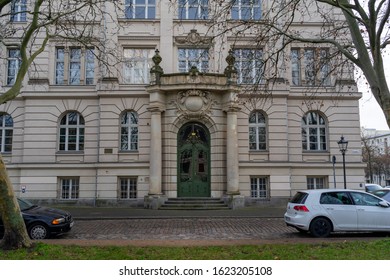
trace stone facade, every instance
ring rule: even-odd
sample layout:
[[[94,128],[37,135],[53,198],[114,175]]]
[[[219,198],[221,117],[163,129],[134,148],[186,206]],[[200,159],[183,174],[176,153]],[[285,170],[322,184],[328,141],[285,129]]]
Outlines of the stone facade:
[[[187,167],[184,146],[186,142],[178,137],[185,127],[192,124],[201,129],[205,139],[198,148],[197,168],[203,175],[199,184],[206,187],[206,196],[222,198],[229,201],[236,197],[239,205],[261,204],[270,205],[290,198],[297,190],[307,189],[310,179],[325,187],[334,188],[334,174],[339,188],[343,186],[343,178],[341,156],[337,143],[342,135],[349,141],[347,155],[347,188],[358,188],[364,179],[360,140],[359,110],[358,101],[361,96],[353,82],[349,87],[348,95],[337,94],[344,90],[338,86],[341,81],[333,81],[334,86],[316,90],[317,97],[308,96],[306,86],[292,86],[289,66],[283,76],[273,84],[271,97],[243,102],[242,88],[235,74],[227,71],[232,66],[227,59],[234,38],[225,41],[217,37],[212,41],[204,21],[177,21],[167,1],[158,1],[155,20],[127,20],[118,14],[117,22],[107,24],[107,36],[112,36],[120,51],[126,48],[154,50],[159,49],[161,60],[150,62],[152,74],[147,84],[125,84],[121,65],[110,70],[117,75],[106,76],[95,66],[95,82],[90,85],[58,85],[55,81],[55,61],[58,42],[52,41],[37,61],[41,70],[37,78],[27,78],[21,95],[14,100],[0,106],[0,111],[11,116],[13,120],[13,137],[12,152],[2,153],[18,196],[40,201],[56,203],[131,206],[157,208],[165,199],[178,197],[178,187],[191,186],[182,175]],[[319,151],[305,151],[302,147],[302,118],[309,112],[318,112],[326,122],[326,149]],[[61,120],[70,112],[76,112],[84,118],[84,148],[77,151],[59,149]],[[210,54],[208,74],[196,71],[179,72],[178,67],[178,50],[183,47],[208,47]],[[132,150],[121,149],[121,117],[124,112],[135,112],[138,117],[137,149]],[[249,146],[249,115],[254,112],[260,112],[265,116],[266,148],[251,150]],[[135,197],[121,197],[121,177],[135,185]],[[77,196],[64,195],[64,179],[78,181]],[[3,64],[1,80],[6,81],[7,64]],[[119,23],[122,28],[114,33],[113,25]],[[245,48],[248,38],[238,43]],[[333,169],[332,158],[335,154],[337,161]]]

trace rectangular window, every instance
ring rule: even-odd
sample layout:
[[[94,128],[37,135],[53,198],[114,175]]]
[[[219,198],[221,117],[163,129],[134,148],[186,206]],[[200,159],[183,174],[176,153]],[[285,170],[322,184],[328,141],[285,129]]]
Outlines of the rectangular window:
[[[120,188],[119,193],[120,199],[132,199],[137,198],[137,178],[135,177],[131,177],[133,178],[120,178]]]
[[[236,59],[235,66],[238,72],[237,81],[240,84],[252,84],[261,83],[262,81],[264,71],[263,62],[263,53],[262,49],[234,49],[234,55]]]
[[[262,14],[261,5],[261,0],[235,0],[232,9],[231,15],[232,19],[237,20],[257,20],[261,19],[261,12]]]
[[[178,68],[181,73],[189,72],[192,67],[196,67],[200,72],[208,72],[209,66],[209,56],[208,49],[193,49],[181,48],[179,49],[178,50]]]
[[[268,199],[269,197],[269,190],[268,186],[269,178],[267,177],[252,177],[250,178],[251,182],[251,197],[254,198]]]
[[[291,50],[291,77],[292,85],[301,86],[301,85],[314,86],[322,85],[323,86],[328,86],[331,84],[330,73],[330,66],[329,49],[325,48],[321,48],[317,49],[312,48],[300,49],[296,48]]]
[[[56,51],[56,74],[55,78],[56,78],[55,82],[57,85],[61,85],[64,84],[64,69],[65,59],[64,54],[65,56],[64,48],[57,48]]]
[[[254,151],[259,150],[257,151],[262,151],[266,150],[267,146],[266,125],[266,119],[264,115],[260,112],[254,112],[250,114],[249,119],[249,149]]]
[[[301,75],[300,54],[299,49],[292,49],[291,52],[291,63],[292,81],[292,85],[297,85],[295,86],[301,85]]]
[[[145,84],[149,83],[151,63],[152,63],[153,51],[152,49],[124,49],[124,58],[125,58],[123,74],[123,82],[127,84]]]
[[[327,188],[326,185],[326,181],[325,177],[307,177],[307,189],[322,189]]]
[[[94,59],[95,58],[94,51],[92,48],[88,48],[87,50],[86,48],[85,61],[85,84],[88,85],[94,84],[94,70],[95,66]]]
[[[208,0],[179,0],[179,19],[195,20],[200,19],[208,19]]]
[[[10,17],[11,22],[26,22],[27,20],[27,12],[26,14],[27,8],[27,0],[13,0],[11,6],[11,19]]]
[[[12,85],[15,83],[18,72],[21,64],[21,60],[20,51],[19,49],[9,49],[8,52],[8,59],[7,78],[7,85],[13,86]]]
[[[79,85],[84,84],[89,85],[94,84],[94,71],[95,65],[94,60],[95,56],[93,48],[86,48],[86,49],[77,47],[67,48],[61,47],[57,47],[56,50],[55,75],[55,83],[58,85],[68,84],[71,85]],[[86,69],[83,73],[82,69]]]
[[[70,200],[78,199],[79,197],[79,178],[62,178],[60,179],[61,189],[61,199]]]
[[[156,7],[155,0],[126,0],[125,3],[125,17],[128,19],[154,19],[155,17],[156,11]]]
[[[70,48],[69,53],[70,58],[69,69],[69,84],[72,85],[78,85],[80,84],[81,74],[80,69],[81,71],[81,49],[79,48]]]

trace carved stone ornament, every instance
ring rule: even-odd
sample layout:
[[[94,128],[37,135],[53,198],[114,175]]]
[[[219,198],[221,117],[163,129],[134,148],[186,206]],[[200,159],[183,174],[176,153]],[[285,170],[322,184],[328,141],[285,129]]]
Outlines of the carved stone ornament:
[[[211,43],[211,39],[207,38],[202,38],[196,29],[192,29],[189,34],[185,37],[176,37],[175,40],[177,44],[186,45],[210,45]]]
[[[189,119],[202,118],[207,115],[211,113],[212,100],[210,98],[210,93],[204,91],[198,90],[187,90],[178,93],[176,103],[178,110],[179,115],[181,115]]]

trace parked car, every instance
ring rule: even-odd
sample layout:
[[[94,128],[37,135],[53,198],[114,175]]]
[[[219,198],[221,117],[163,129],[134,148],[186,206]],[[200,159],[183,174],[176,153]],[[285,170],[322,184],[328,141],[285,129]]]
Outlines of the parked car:
[[[370,192],[370,193],[374,191],[383,189],[383,187],[377,184],[365,184],[365,190],[366,192]]]
[[[28,233],[31,239],[43,239],[70,231],[74,224],[74,221],[71,214],[65,211],[58,209],[39,206],[32,203],[27,200],[17,198]],[[0,236],[3,236],[4,232],[4,226],[0,216]]]
[[[373,194],[389,202],[390,202],[390,188],[382,188],[384,189],[377,190],[371,193]]]
[[[288,204],[284,217],[286,224],[295,228],[301,232],[308,232],[315,237],[327,237],[331,232],[350,231],[348,232],[367,231],[390,231],[390,203],[379,197],[363,191],[343,189],[321,189],[317,190],[312,190],[298,191]]]

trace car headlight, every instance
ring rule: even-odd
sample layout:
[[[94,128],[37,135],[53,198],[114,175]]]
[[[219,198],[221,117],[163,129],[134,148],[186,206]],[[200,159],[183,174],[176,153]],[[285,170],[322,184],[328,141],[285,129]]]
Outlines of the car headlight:
[[[54,219],[52,222],[53,225],[57,225],[65,222],[65,219],[63,218],[57,218],[59,219]]]

